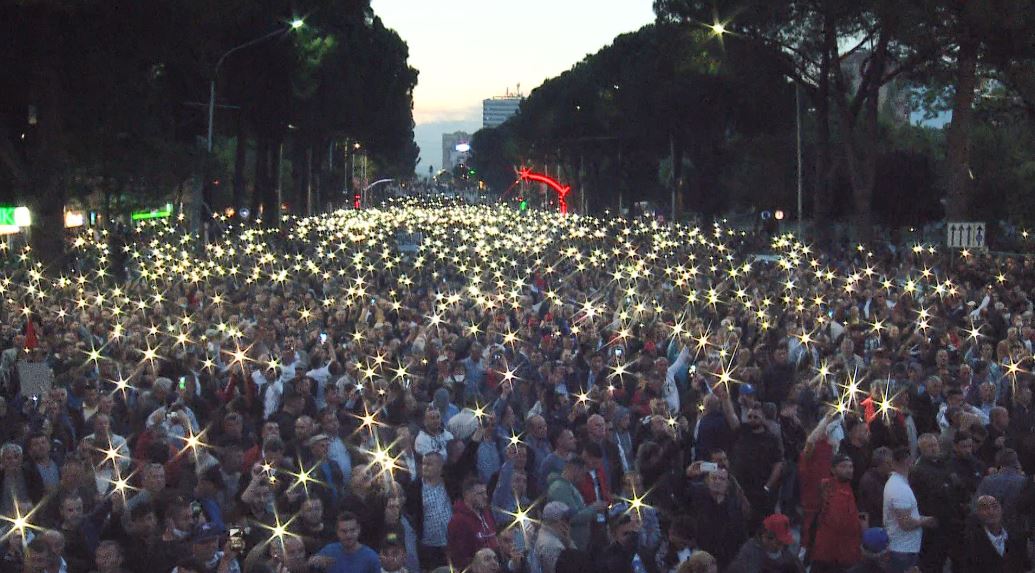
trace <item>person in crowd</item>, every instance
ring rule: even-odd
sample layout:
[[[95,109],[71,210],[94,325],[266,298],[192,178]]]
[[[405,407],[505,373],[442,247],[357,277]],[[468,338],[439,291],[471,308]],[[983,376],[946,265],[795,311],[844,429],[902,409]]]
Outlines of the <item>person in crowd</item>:
[[[309,560],[309,565],[329,573],[380,573],[381,567],[379,556],[375,551],[359,542],[361,528],[359,519],[355,514],[346,511],[339,514],[336,521],[336,530],[338,541],[327,545]]]
[[[814,573],[839,572],[858,562],[861,558],[859,550],[863,526],[850,482],[855,474],[852,459],[846,455],[839,454],[833,459],[832,476],[821,483],[821,507],[817,516],[813,532],[814,538],[809,550],[812,563],[811,569]]]
[[[771,571],[783,573],[805,573],[805,568],[796,554],[792,552],[792,547],[795,543],[789,520],[785,515],[776,513],[764,518],[759,534],[743,544],[727,570],[730,573],[744,573],[760,571]]]
[[[885,485],[884,492],[883,513],[884,525],[889,541],[888,547],[890,552],[889,569],[894,573],[903,573],[919,564],[924,534],[923,528],[932,529],[939,526],[937,517],[921,515],[917,496],[914,492],[910,481],[913,458],[911,453],[907,447],[900,447],[892,452],[892,472]],[[929,442],[924,448],[933,448],[937,452],[937,442]],[[928,449],[929,454],[935,453]]]
[[[472,477],[464,482],[462,499],[456,501],[453,507],[452,517],[449,522],[447,530],[448,554],[450,562],[457,567],[466,567],[473,559],[477,551],[483,548],[497,549],[498,545],[496,537],[496,526],[488,502],[488,495],[486,485]]]
[[[1003,509],[999,501],[993,496],[984,495],[977,498],[975,514],[976,519],[970,522],[964,535],[964,545],[959,570],[964,573],[973,573],[993,571],[1001,571],[1005,573],[1030,571],[1030,561],[1027,551],[1025,536],[1016,530],[1012,532],[1005,526],[1003,519]]]
[[[952,251],[891,240],[881,244],[814,243],[724,226],[694,228],[641,218],[561,216],[535,210],[518,216],[502,207],[454,204],[428,197],[401,199],[382,209],[255,220],[217,213],[206,245],[177,220],[140,223],[111,249],[104,224],[67,231],[68,267],[38,266],[35,251],[18,249],[0,257],[9,312],[0,337],[0,524],[26,524],[26,543],[4,543],[1,571],[304,571],[310,568],[420,572],[462,563],[478,573],[552,573],[600,568],[665,573],[686,569],[796,569],[777,508],[796,532],[812,570],[1010,569],[1030,534],[1035,464],[1035,356],[1035,260],[1031,256]],[[404,230],[420,238],[411,250],[396,239]]]
[[[562,472],[551,479],[547,495],[548,502],[561,502],[573,512],[568,523],[570,536],[576,548],[585,551],[589,549],[592,525],[603,515],[608,504],[600,499],[587,505],[575,484],[582,480],[586,472],[585,463],[581,457],[575,456],[567,461]]]
[[[563,551],[575,549],[575,545],[570,534],[571,509],[564,502],[558,501],[550,501],[545,506],[542,513],[542,524],[536,539],[533,554],[538,565],[544,573],[557,573],[557,562]]]
[[[886,531],[879,527],[870,527],[863,532],[860,553],[862,558],[859,563],[848,569],[848,573],[888,573],[890,562],[890,554],[888,549],[890,541]]]
[[[699,524],[707,523],[709,527],[698,527],[696,539],[699,548],[716,557],[722,569],[729,565],[748,535],[747,517],[751,509],[746,507],[746,500],[737,495],[727,470],[719,468],[707,472],[701,471],[702,462],[694,462],[687,471],[691,481],[688,494],[690,514],[694,516]]]

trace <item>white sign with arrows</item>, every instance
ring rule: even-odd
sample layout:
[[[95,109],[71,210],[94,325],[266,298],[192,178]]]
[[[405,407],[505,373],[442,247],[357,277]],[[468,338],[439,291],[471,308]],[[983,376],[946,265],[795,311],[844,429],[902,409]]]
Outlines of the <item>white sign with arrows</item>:
[[[982,249],[986,248],[985,222],[949,222],[946,227],[947,231],[947,245],[949,248],[972,249]]]

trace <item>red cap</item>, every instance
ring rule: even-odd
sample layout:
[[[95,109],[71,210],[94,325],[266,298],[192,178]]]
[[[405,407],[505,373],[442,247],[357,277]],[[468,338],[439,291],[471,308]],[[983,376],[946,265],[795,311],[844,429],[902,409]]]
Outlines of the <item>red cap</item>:
[[[769,516],[763,521],[764,528],[770,533],[781,543],[785,545],[793,545],[794,541],[788,517],[782,514],[777,513]]]

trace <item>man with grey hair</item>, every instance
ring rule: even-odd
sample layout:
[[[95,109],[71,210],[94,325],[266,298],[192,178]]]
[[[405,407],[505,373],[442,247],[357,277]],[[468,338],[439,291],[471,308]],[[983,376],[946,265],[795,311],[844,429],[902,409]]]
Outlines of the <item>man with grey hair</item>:
[[[570,517],[571,511],[568,505],[559,501],[553,501],[546,504],[542,514],[542,524],[534,546],[533,555],[543,573],[555,573],[557,560],[563,550],[576,548],[570,536]]]
[[[31,506],[31,502],[24,471],[23,460],[23,449],[18,445],[10,442],[5,444],[0,449],[0,494],[0,515],[14,515],[16,505],[25,511]]]

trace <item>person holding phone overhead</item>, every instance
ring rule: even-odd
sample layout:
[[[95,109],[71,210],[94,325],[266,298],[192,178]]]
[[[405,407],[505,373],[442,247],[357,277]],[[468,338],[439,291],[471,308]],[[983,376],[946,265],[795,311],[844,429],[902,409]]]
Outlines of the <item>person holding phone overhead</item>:
[[[809,555],[812,565],[811,571],[818,573],[842,571],[858,562],[861,558],[860,546],[863,527],[851,485],[854,468],[851,458],[842,453],[833,458],[831,470],[832,476],[823,480],[820,486],[820,496],[821,504],[813,530],[815,536]]]

